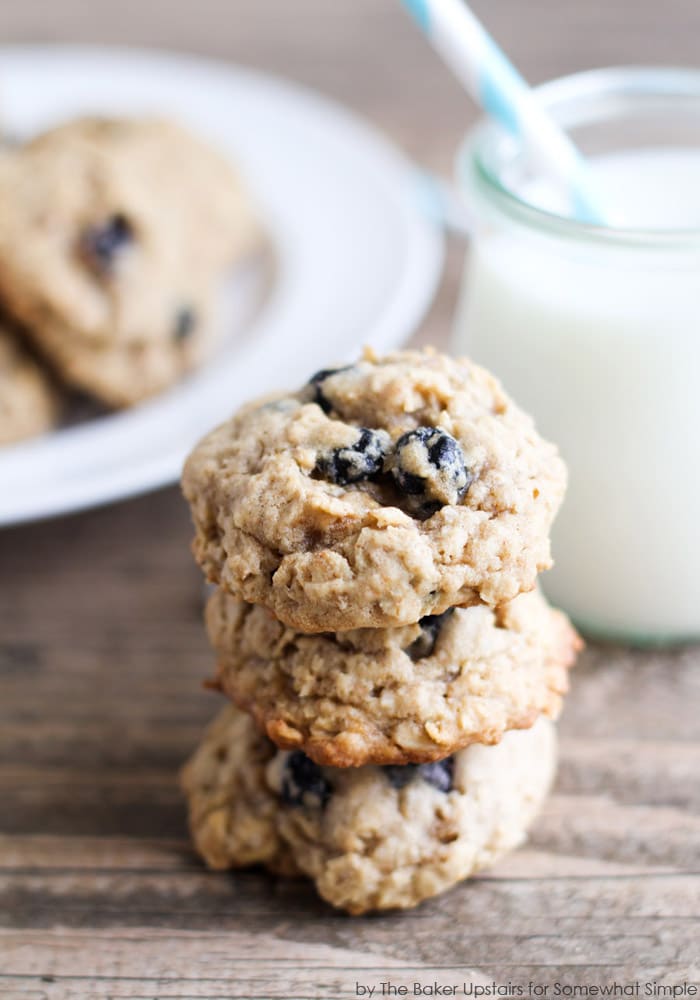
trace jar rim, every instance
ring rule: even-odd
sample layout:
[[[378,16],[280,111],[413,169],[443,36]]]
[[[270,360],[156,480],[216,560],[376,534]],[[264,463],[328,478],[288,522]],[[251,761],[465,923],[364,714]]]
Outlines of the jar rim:
[[[672,248],[683,249],[700,248],[700,228],[623,227],[580,221],[532,204],[507,185],[489,165],[484,155],[505,137],[501,128],[493,119],[481,118],[460,144],[456,159],[456,179],[461,191],[468,177],[476,190],[494,207],[517,223],[546,235],[600,244],[659,249]],[[696,105],[700,115],[700,69],[657,66],[622,66],[589,70],[554,79],[534,88],[544,106],[560,120],[566,118],[566,111],[579,106],[578,124],[601,121],[600,114],[585,114],[586,103],[592,107],[604,96],[655,108],[682,105]]]

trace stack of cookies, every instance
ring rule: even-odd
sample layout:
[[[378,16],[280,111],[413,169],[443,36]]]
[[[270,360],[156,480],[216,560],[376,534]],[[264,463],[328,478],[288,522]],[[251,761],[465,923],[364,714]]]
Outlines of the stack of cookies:
[[[215,326],[211,321],[220,287],[229,270],[261,244],[261,231],[245,188],[226,157],[184,129],[166,120],[79,118],[58,126],[10,149],[3,149],[0,156],[0,402],[0,444],[11,443],[47,431],[59,418],[63,389],[76,390],[109,407],[131,406],[171,385],[209,354]]]
[[[205,614],[218,665],[216,684],[232,702],[218,717],[183,772],[193,837],[199,853],[214,869],[261,863],[278,873],[310,875],[324,899],[353,913],[414,905],[481,869],[521,842],[551,783],[556,756],[552,719],[558,714],[579,640],[563,613],[551,609],[536,588],[537,573],[550,565],[549,530],[565,489],[565,469],[555,449],[538,435],[530,418],[514,405],[494,378],[476,365],[425,350],[375,357],[370,351],[355,365],[318,372],[299,392],[249,405],[201,442],[186,463],[182,484],[196,524],[195,555],[215,589]]]

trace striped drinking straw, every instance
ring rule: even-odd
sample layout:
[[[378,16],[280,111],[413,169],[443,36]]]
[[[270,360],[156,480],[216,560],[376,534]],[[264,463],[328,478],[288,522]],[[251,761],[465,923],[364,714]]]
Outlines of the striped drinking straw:
[[[573,143],[545,111],[530,87],[481,24],[467,5],[460,0],[402,0],[440,55],[479,105],[523,145],[532,162],[545,173],[556,177],[565,185],[574,218],[582,222],[604,225],[602,213],[598,209],[585,162]]]

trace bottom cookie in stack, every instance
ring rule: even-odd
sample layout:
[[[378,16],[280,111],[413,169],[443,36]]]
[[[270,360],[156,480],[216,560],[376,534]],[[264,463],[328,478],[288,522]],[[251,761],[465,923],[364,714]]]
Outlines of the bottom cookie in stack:
[[[256,726],[251,718],[229,705],[218,716],[183,771],[182,784],[188,799],[190,825],[196,848],[211,868],[224,869],[260,863],[277,873],[309,875],[324,900],[351,913],[410,907],[447,889],[491,864],[522,842],[550,787],[555,769],[556,746],[554,725],[542,718],[531,729],[508,732],[496,746],[473,744],[442,760],[431,763],[350,768],[320,767],[299,751],[280,751]]]

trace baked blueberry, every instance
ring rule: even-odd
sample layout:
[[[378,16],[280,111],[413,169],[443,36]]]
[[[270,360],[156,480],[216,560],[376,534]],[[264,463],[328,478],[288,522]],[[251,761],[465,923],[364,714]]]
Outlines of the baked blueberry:
[[[419,765],[411,764],[406,765],[387,765],[383,767],[383,770],[393,788],[399,790],[403,788],[416,778]]]
[[[188,339],[195,329],[197,322],[196,314],[193,308],[187,306],[183,306],[176,312],[173,330],[173,338],[176,343],[181,343]]]
[[[454,757],[449,757],[442,760],[421,765],[419,769],[422,779],[440,791],[446,793],[452,790],[454,773]]]
[[[440,791],[447,793],[453,788],[454,757],[449,757],[440,761],[419,765],[412,764],[404,765],[392,765],[384,766],[383,769],[392,787],[398,790],[403,788],[415,779],[420,778]]]
[[[455,608],[450,608],[440,615],[431,615],[423,617],[418,623],[421,629],[421,634],[405,650],[411,659],[415,661],[432,655],[439,634],[445,621],[450,617]]]
[[[332,789],[324,777],[320,767],[300,751],[293,751],[287,756],[284,766],[281,790],[282,799],[285,805],[296,807],[301,806],[324,807],[330,797]]]
[[[461,447],[454,437],[441,428],[423,426],[404,434],[397,440],[390,470],[397,488],[406,499],[410,511],[418,516],[427,517],[444,505],[460,503],[475,477],[467,469]]]
[[[120,212],[110,217],[102,224],[87,228],[82,234],[80,243],[82,252],[88,263],[94,270],[103,275],[108,274],[113,267],[117,257],[134,239],[133,229],[127,218]]]
[[[325,413],[329,413],[333,408],[330,402],[323,393],[322,386],[326,379],[333,375],[349,370],[351,366],[345,366],[337,368],[323,369],[315,373],[309,380],[309,385],[314,389],[314,400],[321,408]]]
[[[316,469],[322,477],[337,485],[344,485],[368,479],[382,471],[385,458],[391,447],[391,440],[386,431],[360,428],[358,440],[352,445],[341,447],[319,455],[316,465]]]

